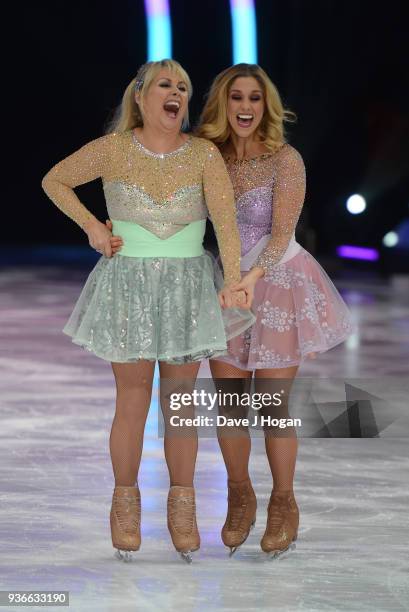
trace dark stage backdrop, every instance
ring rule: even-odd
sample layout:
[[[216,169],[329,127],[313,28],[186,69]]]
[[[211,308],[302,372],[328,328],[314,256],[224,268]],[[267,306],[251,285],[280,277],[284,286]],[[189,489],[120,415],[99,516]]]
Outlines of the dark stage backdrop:
[[[304,221],[315,231],[317,252],[330,254],[339,243],[379,246],[383,235],[408,215],[409,193],[408,166],[409,155],[408,18],[405,2],[391,1],[384,3],[325,0],[257,0],[257,16],[259,61],[277,85],[286,105],[298,114],[298,123],[289,128],[288,139],[302,153],[307,167],[307,194]],[[106,119],[120,100],[123,90],[146,57],[146,27],[143,0],[46,1],[15,3],[3,28],[9,42],[6,51],[6,108],[4,124],[9,145],[5,152],[10,161],[3,208],[8,229],[3,244],[87,244],[84,233],[51,203],[41,190],[41,178],[52,165],[88,141],[102,134]],[[232,63],[229,0],[171,0],[173,36],[173,55],[188,71],[195,86],[190,116],[196,121],[206,91],[214,74]],[[97,182],[77,189],[78,196],[102,220],[106,219],[101,183]],[[345,199],[357,191],[368,199],[368,212],[355,217],[345,210]]]

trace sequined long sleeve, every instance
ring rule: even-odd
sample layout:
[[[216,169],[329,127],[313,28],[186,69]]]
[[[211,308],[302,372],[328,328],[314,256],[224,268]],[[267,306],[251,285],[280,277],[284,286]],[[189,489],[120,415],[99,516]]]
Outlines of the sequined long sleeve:
[[[69,217],[82,227],[87,220],[93,217],[92,213],[83,205],[73,190],[74,187],[91,181],[102,176],[110,161],[110,151],[113,135],[110,134],[96,139],[90,142],[52,167],[42,180],[42,187],[51,200]]]
[[[240,237],[236,219],[236,212],[233,187],[223,159],[217,147],[209,142],[207,146],[207,156],[203,176],[203,183],[206,202],[215,231],[224,272],[225,285],[241,281],[240,266]]]
[[[257,259],[255,265],[263,268],[266,273],[280,261],[286,250],[296,227],[304,202],[306,187],[306,177],[303,159],[296,149],[289,145],[285,145],[279,155],[273,192],[272,232],[270,240]]]

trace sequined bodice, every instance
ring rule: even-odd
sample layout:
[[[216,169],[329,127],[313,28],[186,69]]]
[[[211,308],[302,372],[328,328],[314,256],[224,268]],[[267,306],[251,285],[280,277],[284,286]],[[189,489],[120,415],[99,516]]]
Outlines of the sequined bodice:
[[[113,220],[135,222],[164,240],[192,222],[205,219],[210,212],[216,234],[225,272],[225,283],[237,282],[240,278],[240,239],[236,220],[233,188],[222,157],[216,146],[207,140],[191,136],[177,149],[169,153],[154,153],[145,148],[137,139],[133,130],[108,134],[90,142],[54,166],[43,178],[42,186],[53,202],[82,227],[94,216],[79,200],[72,188],[101,177],[109,216]]]
[[[225,156],[225,162],[234,187],[237,219],[241,241],[241,256],[245,255],[265,236],[270,236],[269,242],[257,259],[257,265],[267,270],[272,269],[281,258],[294,234],[296,225],[303,205],[305,193],[305,169],[303,161],[298,151],[288,144],[284,144],[278,151],[263,154],[251,159],[237,160]]]
[[[264,186],[258,188],[252,189],[241,195],[236,201],[237,219],[241,241],[241,254],[244,255],[264,236],[271,233],[272,225],[272,190],[270,186]]]
[[[164,200],[158,201],[136,185],[132,185],[119,181],[103,182],[104,191],[108,211],[110,219],[135,222],[161,238],[168,238],[191,222],[206,218],[208,213],[201,184],[183,187],[180,188]]]
[[[271,234],[272,226],[272,210],[274,177],[275,171],[274,154],[265,154],[252,159],[242,161],[225,159],[230,177],[233,183],[236,201],[237,219],[241,241],[241,255],[247,254],[263,236]]]
[[[136,223],[163,239],[170,237],[191,222],[206,218],[208,214],[203,188],[201,168],[197,158],[189,174],[186,170],[194,148],[198,145],[191,136],[181,147],[170,153],[161,154],[153,153],[142,145],[132,132],[130,136],[130,146],[128,154],[120,157],[119,169],[113,169],[103,177],[103,186],[108,212],[111,219]],[[123,168],[131,166],[124,177]]]

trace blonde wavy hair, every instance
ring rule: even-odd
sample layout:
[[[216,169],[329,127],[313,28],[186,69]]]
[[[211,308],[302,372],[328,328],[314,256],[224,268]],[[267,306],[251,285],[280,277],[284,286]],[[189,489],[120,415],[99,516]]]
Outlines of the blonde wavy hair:
[[[200,117],[198,125],[195,130],[196,135],[210,140],[220,146],[227,142],[231,136],[232,130],[227,117],[227,105],[229,92],[235,79],[241,77],[254,77],[258,82],[263,93],[265,108],[263,117],[257,129],[257,135],[259,139],[269,150],[276,151],[286,142],[285,135],[284,122],[294,122],[298,119],[293,112],[284,108],[278,90],[266,73],[260,66],[253,64],[240,63],[226,69],[217,75],[213,82],[207,95],[205,104]]]
[[[192,83],[187,73],[179,63],[172,59],[165,59],[158,61],[151,61],[144,64],[140,67],[136,75],[127,86],[123,95],[121,103],[116,109],[112,118],[108,123],[105,133],[119,132],[123,132],[136,127],[143,127],[143,111],[144,97],[154,79],[162,69],[167,69],[179,76],[181,80],[185,82],[188,90],[188,99],[190,100],[193,92]],[[186,129],[189,125],[189,113],[187,109],[182,125],[182,129]],[[140,104],[136,103],[135,96],[136,92],[140,93]]]

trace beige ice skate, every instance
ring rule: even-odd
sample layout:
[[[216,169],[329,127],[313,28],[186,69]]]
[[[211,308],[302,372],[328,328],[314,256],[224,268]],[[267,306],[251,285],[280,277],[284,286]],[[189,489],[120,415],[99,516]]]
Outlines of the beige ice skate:
[[[140,526],[141,518],[141,502],[139,488],[136,486],[116,486],[114,490],[110,515],[111,534],[113,546],[117,549],[116,555],[120,560],[129,561],[132,559],[131,551],[135,551],[139,550],[141,542]]]
[[[257,500],[249,478],[240,482],[228,481],[228,508],[226,520],[221,532],[221,536],[224,544],[230,548],[230,556],[232,556],[239,546],[245,542],[251,530],[254,526],[256,519]]]
[[[168,528],[174,545],[176,549],[180,554],[182,559],[188,563],[192,563],[192,558],[191,553],[200,548],[200,538],[197,526],[196,518],[195,492],[193,487],[171,486],[169,491],[167,503],[167,508]]]
[[[276,491],[272,490],[268,510],[267,524],[266,529],[260,544],[263,551],[267,553],[269,557],[274,558],[281,556],[284,552],[295,549],[295,541],[297,538],[299,522],[299,512],[297,504],[295,500],[293,491]]]

